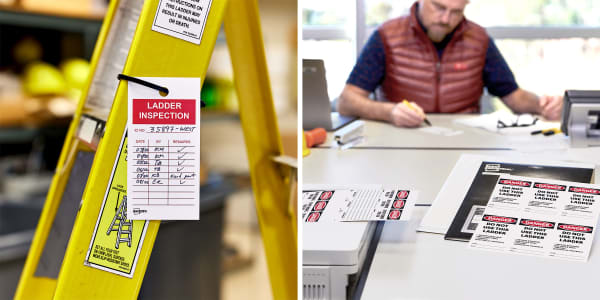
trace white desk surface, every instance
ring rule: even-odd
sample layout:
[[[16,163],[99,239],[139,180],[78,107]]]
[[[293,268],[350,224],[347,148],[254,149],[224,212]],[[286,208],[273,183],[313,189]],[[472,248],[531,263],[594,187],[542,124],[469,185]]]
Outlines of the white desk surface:
[[[460,156],[466,153],[488,155],[515,155],[514,151],[433,150],[364,149],[349,149],[345,150],[327,149],[311,149],[311,154],[303,159],[303,184],[372,184],[395,185],[413,190],[420,190],[418,204],[431,204]]]
[[[560,160],[590,162],[597,165],[595,171],[597,183],[600,175],[600,147],[597,153],[588,149],[582,149],[582,151],[564,151],[554,154],[521,153],[516,151],[505,150],[501,151],[491,150],[416,150],[394,149],[351,149],[346,150],[328,149],[311,149],[311,154],[303,159],[303,184],[373,184],[396,185],[400,187],[420,191],[418,204],[431,204],[457,161],[462,154],[476,154],[490,156],[505,156],[536,159],[537,160],[544,156],[553,161]]]
[[[463,131],[461,135],[447,136],[429,133],[421,131],[417,128],[399,128],[383,122],[362,120],[365,124],[364,134],[365,140],[356,147],[371,147],[432,148],[505,148],[514,149],[516,148],[537,151],[541,143],[545,144],[547,149],[551,143],[553,148],[568,148],[568,140],[562,135],[548,137],[541,135],[532,136],[527,128],[520,129],[526,134],[520,135],[509,135],[490,132],[483,129],[455,123],[454,120],[458,118],[471,118],[477,115],[468,114],[453,115],[443,114],[431,114],[427,117],[435,127],[443,127]],[[329,132],[325,145],[333,145],[333,132]]]
[[[428,207],[417,207],[411,221],[398,223],[387,222],[373,260],[362,295],[363,299],[578,299],[600,299],[600,291],[596,292],[595,285],[600,277],[600,249],[597,237],[588,263],[571,262],[525,256],[501,254],[467,249],[467,243],[444,240],[442,235],[415,232]],[[367,139],[363,149],[311,149],[311,154],[303,159],[303,183],[359,184],[364,183],[395,184],[420,191],[419,204],[427,204],[432,202],[460,155],[465,153],[487,155],[531,157],[594,163],[596,167],[596,178],[600,172],[600,148],[570,149],[566,147],[544,147],[545,144],[567,143],[564,137],[559,136],[536,140],[532,143],[521,137],[517,139],[473,128],[467,128],[461,138],[456,137],[446,138],[408,129],[399,129],[383,123],[367,122],[366,133]],[[466,127],[453,123],[449,116],[432,116],[431,121],[435,125],[450,127]],[[514,148],[521,140],[529,145],[519,151],[501,150],[483,150],[482,148]],[[413,148],[442,148],[438,150],[426,150]],[[529,144],[537,144],[538,148],[530,148]],[[467,150],[459,148],[469,148],[478,150]]]

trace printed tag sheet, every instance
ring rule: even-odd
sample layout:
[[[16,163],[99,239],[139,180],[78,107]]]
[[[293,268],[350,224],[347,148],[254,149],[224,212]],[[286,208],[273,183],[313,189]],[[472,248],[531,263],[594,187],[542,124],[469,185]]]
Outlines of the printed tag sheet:
[[[469,243],[469,247],[495,251],[579,261],[587,261],[593,241],[595,229],[600,211],[600,186],[588,184],[536,178],[502,175],[498,180],[488,203],[478,222],[478,226]]]
[[[405,221],[410,219],[415,204],[418,197],[418,192],[400,188],[384,188],[380,186],[370,185],[360,186],[340,188],[331,187],[328,189],[312,189],[303,191],[303,219],[307,222],[315,222],[319,220],[327,207],[332,212],[328,214],[338,221]]]
[[[340,221],[406,221],[410,219],[415,202],[418,196],[418,192],[400,188],[385,188],[381,189],[360,189],[352,190],[353,196],[345,200],[339,210],[338,217]]]

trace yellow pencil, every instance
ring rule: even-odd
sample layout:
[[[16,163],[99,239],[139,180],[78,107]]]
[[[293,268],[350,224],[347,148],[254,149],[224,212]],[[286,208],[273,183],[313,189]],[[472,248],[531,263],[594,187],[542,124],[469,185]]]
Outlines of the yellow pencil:
[[[411,109],[424,117],[424,121],[427,125],[432,126],[432,125],[429,120],[425,117],[425,115],[420,113],[412,104],[405,99],[403,100],[403,104],[410,108]]]

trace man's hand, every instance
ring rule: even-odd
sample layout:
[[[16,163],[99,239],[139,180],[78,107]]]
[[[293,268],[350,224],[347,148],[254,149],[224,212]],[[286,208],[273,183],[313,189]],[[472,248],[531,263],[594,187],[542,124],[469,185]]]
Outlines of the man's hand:
[[[337,109],[340,114],[345,115],[359,116],[364,119],[385,121],[400,127],[417,127],[424,121],[425,115],[422,108],[412,101],[411,104],[412,108],[407,105],[400,102],[399,103],[375,101],[368,98],[370,92],[351,84],[346,84],[337,102]]]
[[[539,114],[545,118],[549,120],[559,120],[561,116],[562,109],[563,97],[561,96],[545,96],[547,95],[539,97]]]
[[[549,120],[557,120],[560,118],[562,109],[562,96],[543,96],[539,97],[528,91],[519,88],[501,99],[516,113],[531,113],[540,115]]]
[[[391,111],[390,121],[393,125],[401,127],[417,127],[424,121],[425,115],[423,109],[414,102],[410,102],[413,108],[411,108],[401,102],[395,104]]]

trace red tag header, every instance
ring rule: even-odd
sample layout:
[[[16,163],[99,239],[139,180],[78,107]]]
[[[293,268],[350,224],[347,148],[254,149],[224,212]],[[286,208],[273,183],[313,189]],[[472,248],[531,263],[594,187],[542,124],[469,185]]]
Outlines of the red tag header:
[[[588,226],[584,226],[567,224],[559,224],[558,227],[560,229],[570,231],[584,232],[587,233],[592,232],[593,228]]]
[[[530,226],[546,228],[553,228],[555,224],[556,223],[550,222],[533,220],[523,219],[520,221],[520,225]]]
[[[515,224],[517,223],[517,219],[508,217],[497,216],[491,215],[484,215],[483,220],[494,222],[504,223]]]
[[[589,188],[577,187],[572,186],[572,187],[569,188],[569,191],[572,192],[580,193],[593,194],[597,195],[600,194],[600,190],[596,189]]]
[[[531,186],[531,182],[517,180],[501,179],[499,182],[500,184],[509,185],[521,186],[525,187],[529,187]]]
[[[132,107],[133,111],[132,116],[133,117],[132,124],[166,124],[189,125],[195,124],[196,101],[193,99],[133,99]]]
[[[562,185],[551,184],[539,183],[535,183],[534,187],[537,188],[543,189],[558,190],[562,191],[566,190],[566,186]]]

